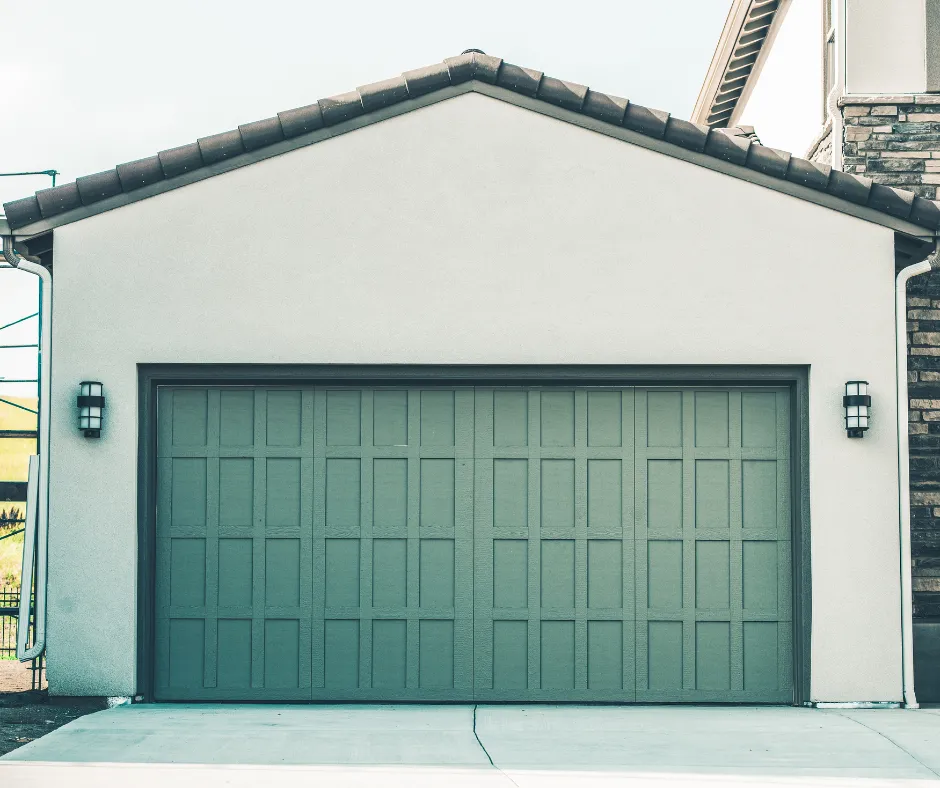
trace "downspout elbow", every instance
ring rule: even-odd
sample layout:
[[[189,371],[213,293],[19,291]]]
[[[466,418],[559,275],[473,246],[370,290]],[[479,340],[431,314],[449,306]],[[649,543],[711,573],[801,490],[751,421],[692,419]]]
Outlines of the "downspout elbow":
[[[21,254],[15,251],[13,247],[13,240],[11,236],[3,236],[2,243],[2,255],[5,261],[13,267],[20,268],[23,261],[36,265],[41,265],[41,260],[37,257]],[[30,270],[28,267],[23,270]]]

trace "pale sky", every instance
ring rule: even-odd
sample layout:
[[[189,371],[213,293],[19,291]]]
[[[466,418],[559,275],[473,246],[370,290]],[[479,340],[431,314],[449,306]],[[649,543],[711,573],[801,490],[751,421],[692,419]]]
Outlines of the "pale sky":
[[[0,24],[6,34],[0,52],[0,72],[3,76],[4,123],[0,124],[0,172],[57,169],[62,183],[222,131],[456,55],[472,47],[559,78],[575,81],[689,118],[732,0],[602,0],[476,3],[464,6],[423,0],[399,3],[353,0],[330,2],[215,0],[81,0],[34,0],[22,4],[0,0]],[[0,326],[36,310],[36,280],[32,275],[0,269]],[[0,350],[0,377],[34,377],[35,361],[31,351]],[[0,178],[0,204],[51,185],[47,177]],[[0,345],[35,341],[36,319],[0,333]],[[0,382],[0,394],[29,394],[33,390]]]

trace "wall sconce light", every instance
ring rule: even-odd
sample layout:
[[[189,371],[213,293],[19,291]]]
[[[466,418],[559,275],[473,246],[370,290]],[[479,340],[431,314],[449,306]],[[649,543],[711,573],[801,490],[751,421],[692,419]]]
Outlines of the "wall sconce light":
[[[848,381],[845,386],[845,395],[843,399],[843,404],[845,416],[845,427],[849,438],[862,438],[865,431],[869,428],[871,397],[868,392],[868,381]]]
[[[77,399],[77,404],[79,411],[79,428],[86,438],[99,438],[101,434],[103,408],[105,404],[105,399],[103,395],[103,384],[95,381],[82,381],[80,385],[80,393]]]

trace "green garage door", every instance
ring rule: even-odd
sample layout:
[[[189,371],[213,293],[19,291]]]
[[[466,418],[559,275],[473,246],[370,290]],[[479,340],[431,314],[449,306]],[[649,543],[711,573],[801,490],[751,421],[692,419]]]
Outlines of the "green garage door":
[[[787,392],[773,389],[557,388],[491,388],[185,387],[159,390],[155,694],[158,699],[758,701],[791,701],[789,437]]]

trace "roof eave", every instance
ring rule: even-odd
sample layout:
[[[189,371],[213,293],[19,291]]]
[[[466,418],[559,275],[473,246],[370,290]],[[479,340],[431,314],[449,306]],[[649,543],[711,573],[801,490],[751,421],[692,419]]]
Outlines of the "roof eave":
[[[734,102],[733,113],[722,122],[709,124],[709,118],[725,79],[734,53],[746,32],[744,29],[754,0],[734,0],[718,42],[706,76],[695,103],[692,115],[693,122],[720,127],[733,126],[737,124],[765,64],[792,0],[779,0],[779,5],[773,13],[773,19],[760,47],[757,57],[747,76],[741,93]]]
[[[367,113],[340,123],[219,161],[172,178],[16,228],[12,233],[24,239],[125,205],[330,138],[427,106],[467,93],[475,92],[617,139],[826,207],[916,238],[934,238],[938,234],[934,230],[871,208],[778,176],[768,175],[750,167],[719,158],[709,153],[691,150],[664,139],[653,137],[476,79],[448,86],[433,92]]]
[[[484,85],[474,79],[460,84],[443,87],[433,92],[360,115],[332,126],[322,128],[251,151],[246,152],[128,192],[123,192],[108,198],[19,227],[13,231],[16,236],[26,237],[35,235],[160,194],[227,172],[302,148],[414,110],[440,102],[474,90],[476,85]]]

